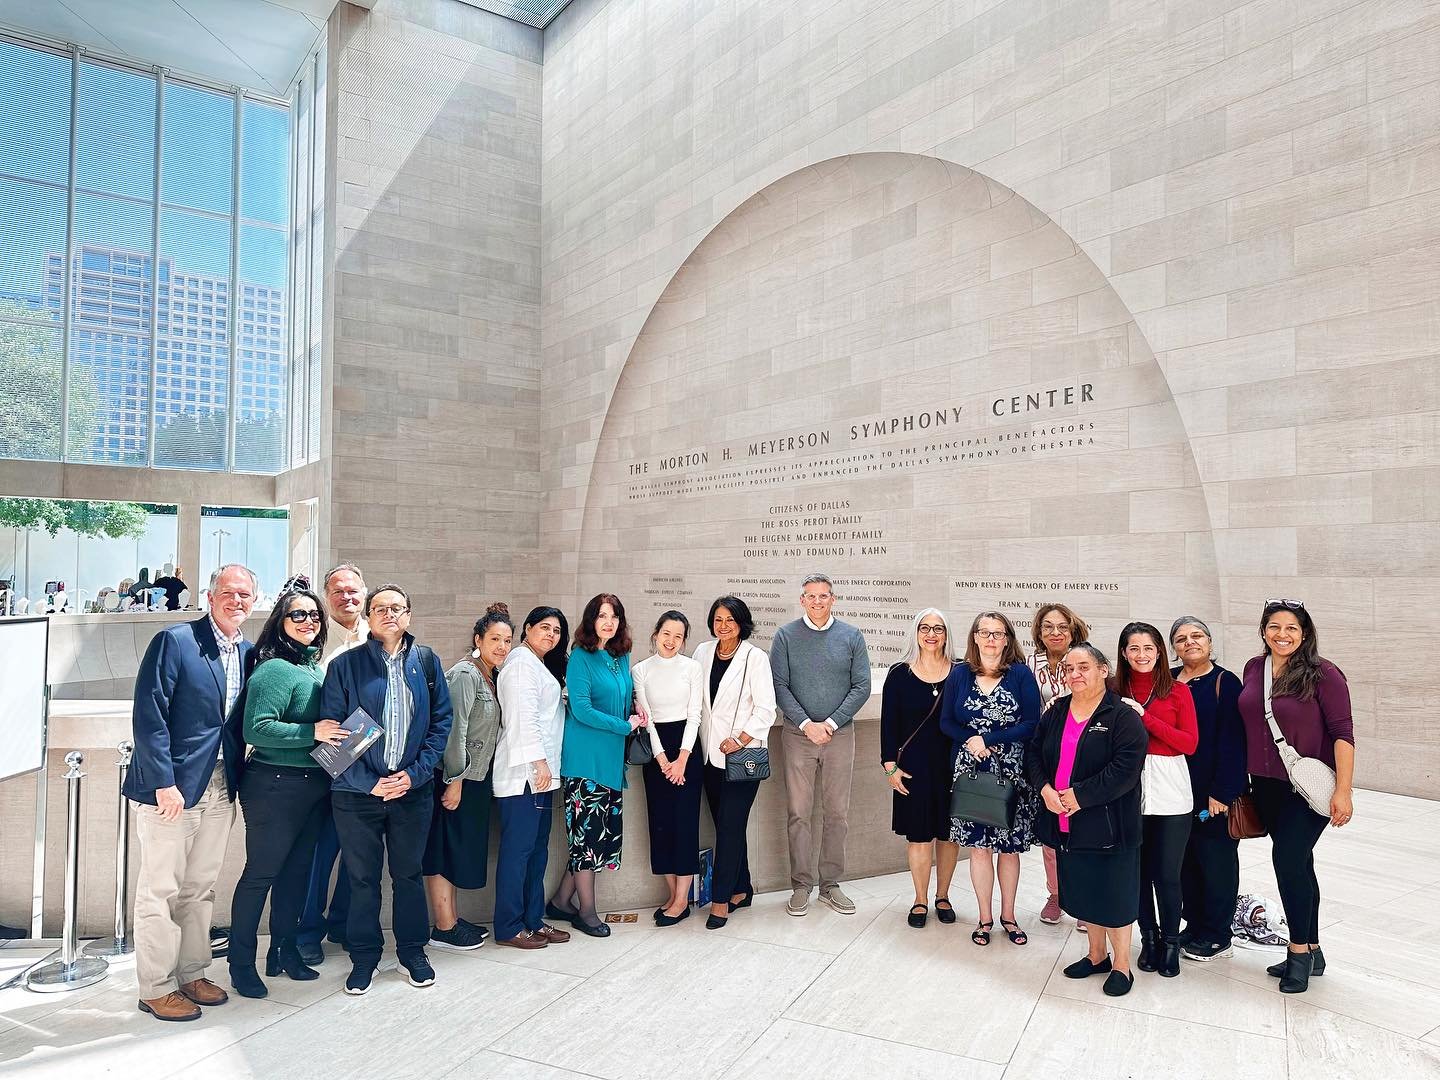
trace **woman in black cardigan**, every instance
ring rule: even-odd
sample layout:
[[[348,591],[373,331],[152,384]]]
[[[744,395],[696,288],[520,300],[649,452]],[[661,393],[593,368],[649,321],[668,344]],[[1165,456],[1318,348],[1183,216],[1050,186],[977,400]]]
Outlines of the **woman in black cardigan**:
[[[1070,648],[1064,659],[1069,694],[1056,697],[1043,715],[1025,760],[1032,788],[1039,789],[1044,804],[1034,830],[1040,841],[1056,849],[1060,907],[1087,927],[1088,955],[1064,968],[1065,977],[1077,979],[1110,972],[1102,990],[1109,996],[1124,996],[1134,983],[1129,970],[1132,925],[1138,914],[1140,873],[1139,854],[1141,835],[1140,780],[1149,739],[1139,714],[1105,686],[1111,668],[1105,655],[1087,642]]]

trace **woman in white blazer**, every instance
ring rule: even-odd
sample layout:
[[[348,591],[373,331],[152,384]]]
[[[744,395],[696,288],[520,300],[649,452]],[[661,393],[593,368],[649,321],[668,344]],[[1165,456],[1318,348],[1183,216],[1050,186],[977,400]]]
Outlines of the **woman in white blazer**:
[[[693,657],[702,668],[702,703],[700,744],[704,759],[704,787],[716,834],[711,893],[713,902],[706,929],[722,928],[733,910],[750,905],[754,894],[749,868],[746,828],[760,782],[726,780],[726,756],[744,747],[765,745],[776,716],[776,703],[768,655],[747,641],[755,627],[748,606],[736,596],[722,596],[712,604],[707,621],[715,640],[698,646]]]

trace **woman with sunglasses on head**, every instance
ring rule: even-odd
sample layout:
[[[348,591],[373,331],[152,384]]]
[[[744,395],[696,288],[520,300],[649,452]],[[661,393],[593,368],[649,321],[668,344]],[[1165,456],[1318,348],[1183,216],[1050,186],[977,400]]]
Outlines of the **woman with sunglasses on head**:
[[[1166,664],[1167,651],[1159,629],[1146,622],[1127,623],[1119,638],[1119,656],[1111,688],[1140,712],[1149,737],[1141,785],[1141,875],[1138,919],[1142,941],[1137,968],[1173,979],[1180,972],[1181,869],[1189,837],[1193,797],[1186,757],[1197,749],[1198,731],[1194,705],[1188,686],[1175,680]]]
[[[1034,648],[1029,663],[1040,691],[1043,707],[1048,707],[1052,700],[1068,691],[1062,666],[1065,654],[1072,646],[1089,641],[1089,628],[1086,622],[1064,604],[1051,603],[1040,606],[1031,620],[1031,638]],[[1047,890],[1047,900],[1040,913],[1040,920],[1047,924],[1059,923],[1062,913],[1059,901],[1056,856],[1055,850],[1047,845],[1041,845]],[[1077,923],[1076,930],[1084,932],[1084,923]]]
[[[941,731],[954,742],[952,778],[988,776],[1014,785],[1013,813],[1008,825],[951,817],[951,840],[968,849],[970,874],[980,917],[970,939],[978,946],[989,946],[993,926],[992,907],[995,880],[999,879],[1001,927],[1013,945],[1027,945],[1028,937],[1018,924],[1015,907],[1020,871],[1020,855],[1034,843],[1033,827],[1040,803],[1025,769],[1026,746],[1036,729],[1042,710],[1038,685],[1023,656],[1009,618],[996,610],[977,614],[969,631],[964,659],[953,668],[945,684],[940,719]]]
[[[1305,993],[1311,976],[1325,973],[1325,959],[1318,942],[1320,892],[1312,852],[1327,824],[1340,828],[1351,820],[1355,746],[1350,694],[1344,672],[1319,654],[1315,624],[1302,601],[1289,599],[1267,599],[1259,625],[1265,652],[1246,663],[1239,705],[1246,733],[1248,765],[1256,811],[1272,840],[1272,860],[1291,939],[1286,959],[1267,969],[1284,993]],[[1285,740],[1300,756],[1319,759],[1335,771],[1335,787],[1328,816],[1315,812],[1292,785],[1267,721],[1268,710]]]
[[[1242,684],[1237,676],[1213,661],[1211,632],[1201,619],[1187,614],[1173,622],[1169,640],[1181,665],[1172,670],[1173,677],[1189,686],[1197,718],[1198,748],[1186,758],[1193,796],[1190,834],[1182,867],[1182,913],[1187,927],[1180,937],[1183,958],[1203,962],[1232,955],[1231,930],[1239,886],[1238,841],[1230,837],[1227,813],[1235,798],[1246,789],[1246,740],[1237,704]]]
[[[535,607],[523,621],[519,644],[509,654],[496,682],[502,720],[493,763],[493,792],[501,822],[497,857],[493,933],[496,945],[532,950],[568,941],[571,935],[543,922],[545,873],[555,791],[559,786],[565,712],[562,698],[569,633],[565,616],[557,607]]]
[[[304,901],[311,861],[330,797],[330,777],[310,755],[317,742],[339,744],[347,734],[336,721],[320,719],[320,695],[324,675],[318,665],[327,634],[323,601],[302,576],[287,584],[262,629],[255,646],[257,664],[244,689],[243,740],[253,747],[238,792],[245,820],[246,862],[232,900],[228,961],[232,985],[241,996],[263,999],[268,992],[256,969],[258,925],[267,894],[271,903],[271,945],[265,974],[305,981],[316,979],[319,973],[303,963],[293,941]]]
[[[946,617],[935,608],[928,608],[916,615],[910,648],[902,660],[891,668],[884,684],[881,709],[881,765],[892,790],[892,830],[907,839],[907,859],[914,886],[915,900],[906,919],[911,927],[923,928],[927,920],[932,864],[936,873],[935,910],[941,923],[955,923],[956,915],[947,894],[958,862],[959,847],[952,839],[949,813],[952,747],[939,725],[940,696],[956,659]]]

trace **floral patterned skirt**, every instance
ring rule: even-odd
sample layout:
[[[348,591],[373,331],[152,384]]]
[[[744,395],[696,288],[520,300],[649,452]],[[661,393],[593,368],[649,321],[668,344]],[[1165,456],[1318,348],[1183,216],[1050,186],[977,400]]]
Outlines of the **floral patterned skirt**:
[[[573,871],[615,870],[620,868],[622,839],[622,792],[583,778],[564,777],[562,781],[569,851],[568,868]]]

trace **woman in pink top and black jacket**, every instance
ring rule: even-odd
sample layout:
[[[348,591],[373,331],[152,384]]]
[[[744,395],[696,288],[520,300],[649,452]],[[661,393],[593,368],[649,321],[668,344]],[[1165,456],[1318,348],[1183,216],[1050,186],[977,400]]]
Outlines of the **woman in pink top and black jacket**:
[[[1138,914],[1141,836],[1140,779],[1149,739],[1140,716],[1105,684],[1111,671],[1108,659],[1094,646],[1088,643],[1073,646],[1064,656],[1069,694],[1056,697],[1043,714],[1025,758],[1031,786],[1040,790],[1043,805],[1034,827],[1038,839],[1056,849],[1060,905],[1064,911],[1087,925],[1088,955],[1063,969],[1066,977],[1076,979],[1109,972],[1103,991],[1110,996],[1124,996],[1134,983],[1129,971],[1131,926]]]

